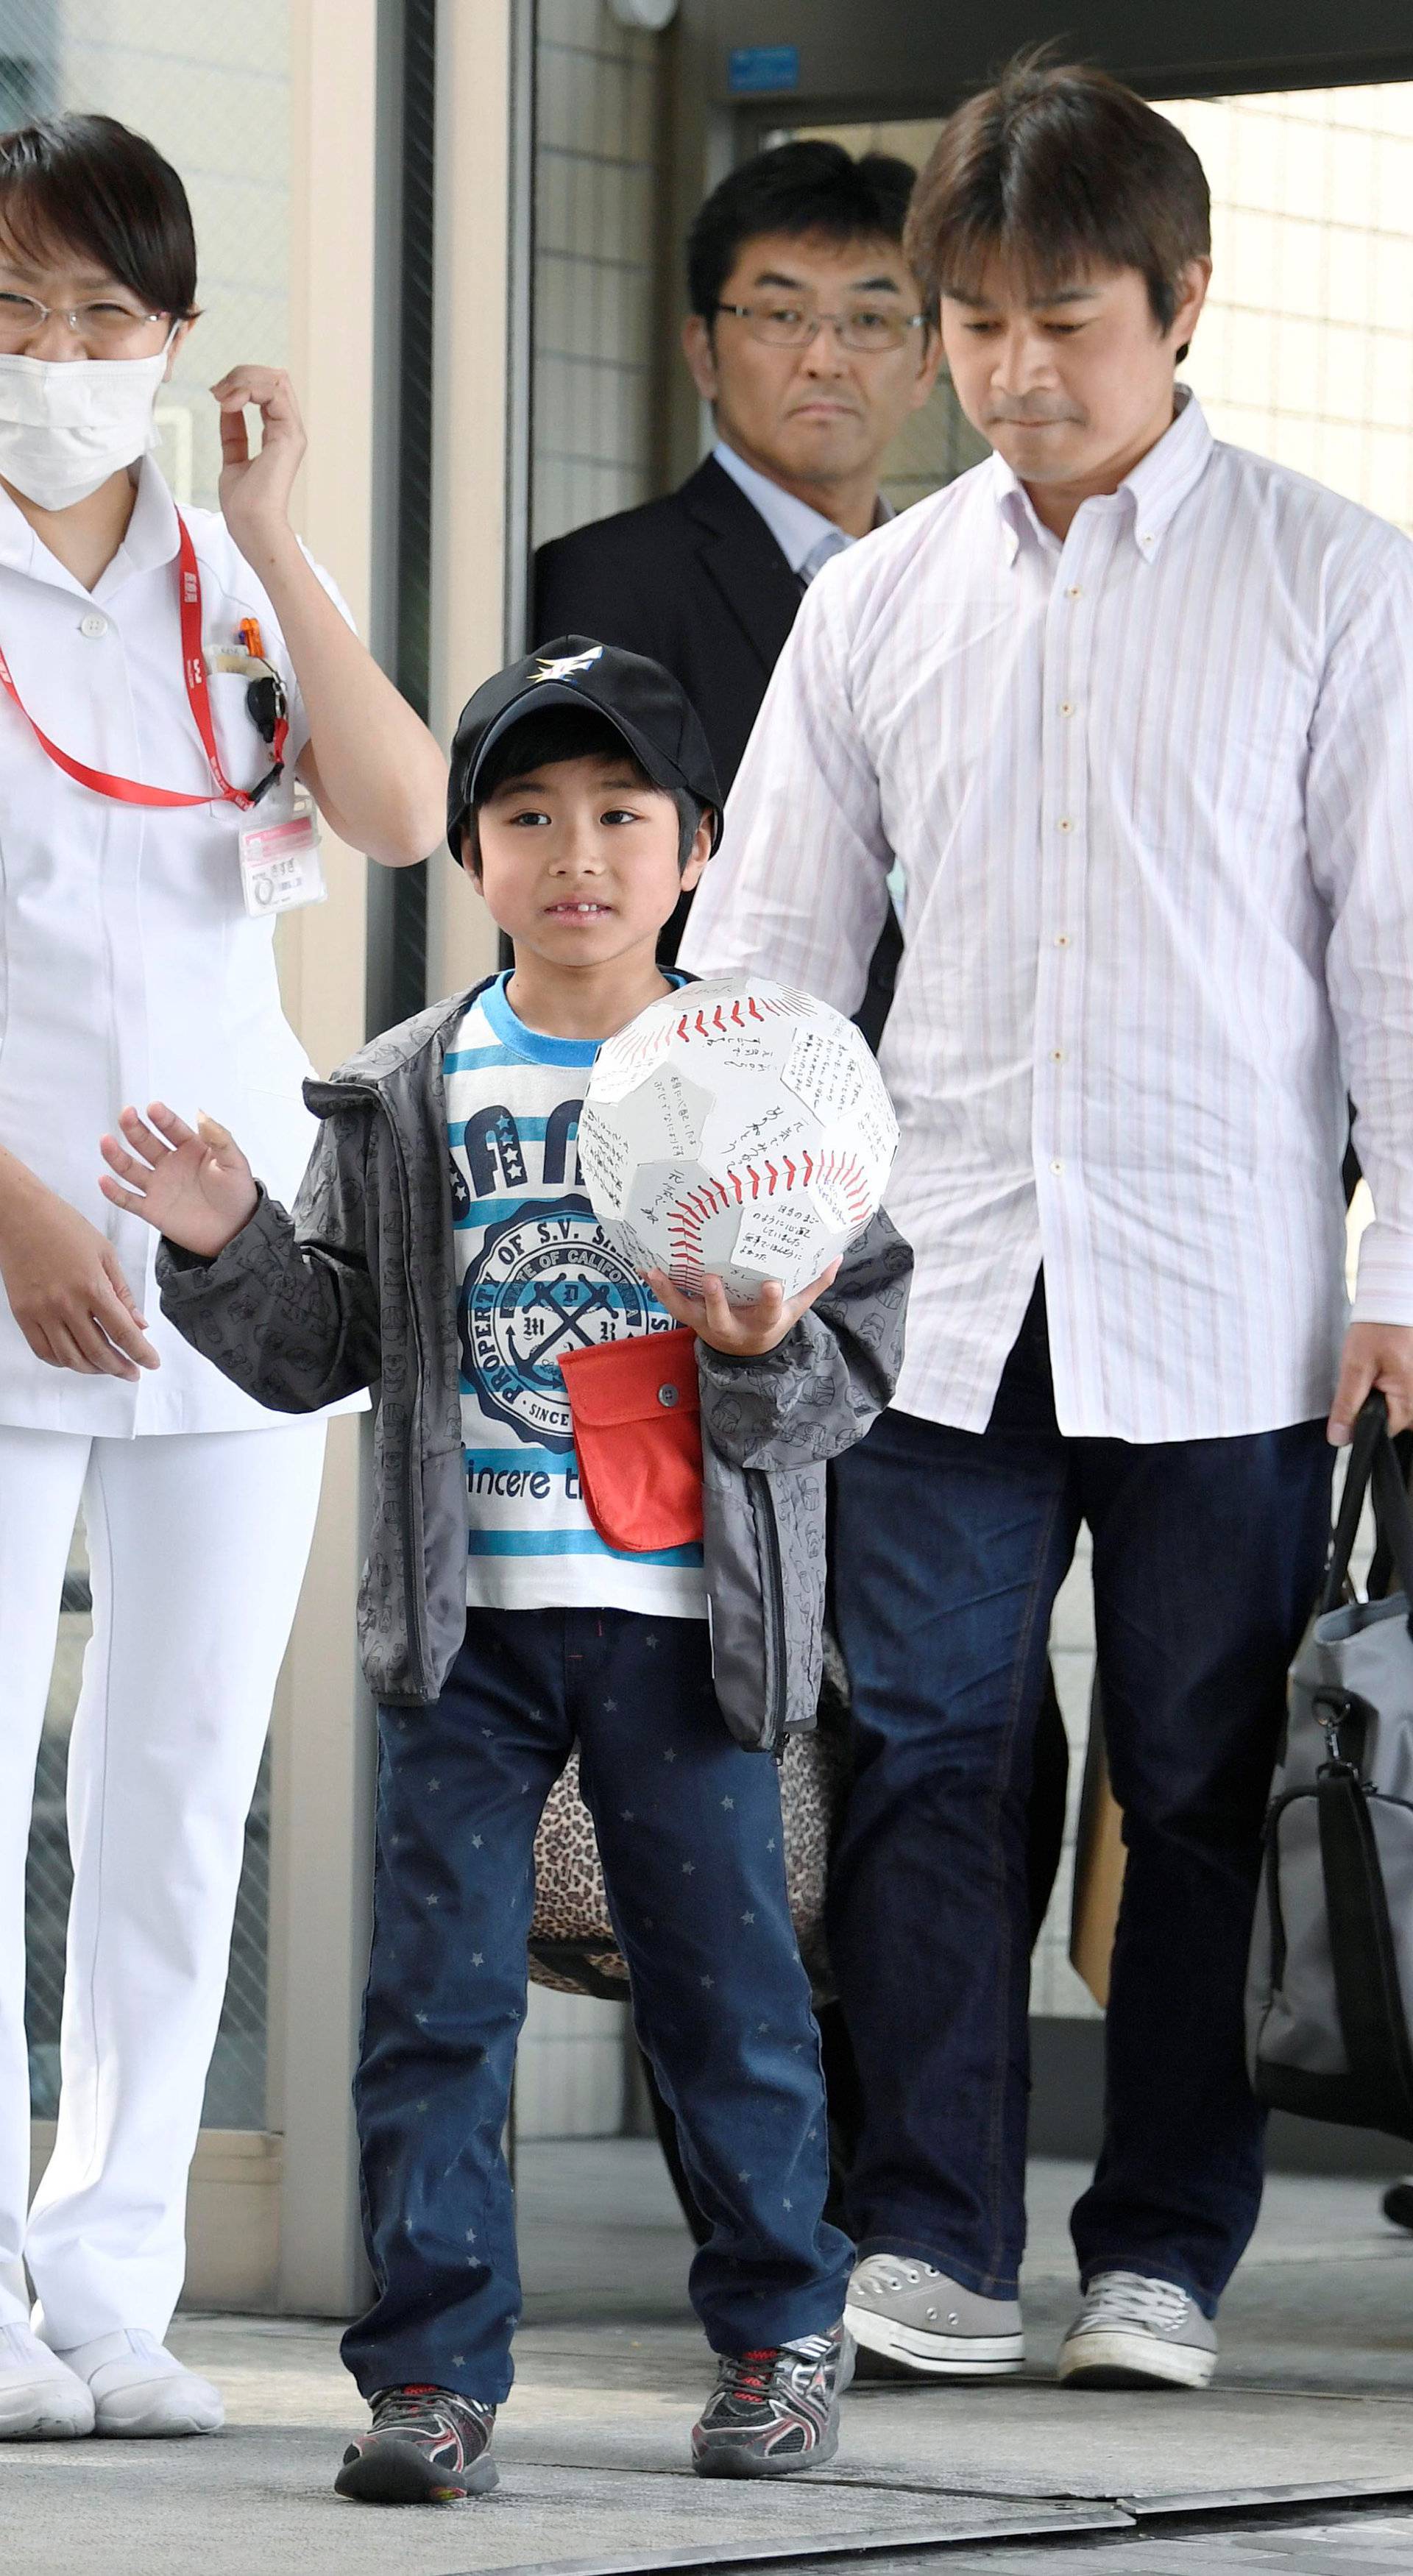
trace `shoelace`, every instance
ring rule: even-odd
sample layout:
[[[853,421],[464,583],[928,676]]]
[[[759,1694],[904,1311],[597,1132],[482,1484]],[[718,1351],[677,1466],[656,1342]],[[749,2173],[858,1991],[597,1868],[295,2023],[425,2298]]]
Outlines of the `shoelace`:
[[[769,2391],[781,2348],[763,2348],[722,2359],[722,2377],[732,2394],[762,2397]]]
[[[493,2410],[474,2400],[465,2398],[432,2384],[406,2386],[378,2393],[373,2402],[374,2423],[379,2431],[419,2424],[425,2417],[429,2400],[447,2409],[460,2409],[482,2424],[493,2414]]]
[[[1092,2284],[1085,2301],[1085,2327],[1131,2326],[1151,2330],[1170,2331],[1182,2323],[1187,2303],[1187,2294],[1175,2284],[1127,2272],[1115,2272],[1103,2275]]]
[[[936,2268],[922,2261],[912,2262],[886,2255],[877,2255],[867,2258],[855,2271],[853,2286],[868,2293],[894,2292],[924,2280],[936,2280],[944,2277]]]
[[[795,2340],[779,2347],[761,2348],[738,2355],[722,2357],[722,2378],[733,2394],[761,2397],[768,2393],[777,2367],[783,2361],[802,2360],[815,2365],[828,2358],[832,2345],[832,2336],[825,2334]]]

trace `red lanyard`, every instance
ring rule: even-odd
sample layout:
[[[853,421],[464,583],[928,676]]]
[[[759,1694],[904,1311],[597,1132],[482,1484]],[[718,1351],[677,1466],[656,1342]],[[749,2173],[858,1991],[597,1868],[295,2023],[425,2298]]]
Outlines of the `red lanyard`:
[[[219,759],[212,717],[202,641],[202,595],[196,554],[187,525],[179,516],[179,602],[184,681],[192,714],[211,772],[215,791],[201,795],[148,786],[92,768],[70,756],[45,735],[24,706],[2,652],[0,656],[0,685],[27,721],[46,755],[63,771],[89,790],[115,801],[146,807],[191,808],[223,799],[246,811],[257,800],[228,782]],[[288,732],[288,719],[282,712],[277,719],[271,746],[274,763],[281,764]]]

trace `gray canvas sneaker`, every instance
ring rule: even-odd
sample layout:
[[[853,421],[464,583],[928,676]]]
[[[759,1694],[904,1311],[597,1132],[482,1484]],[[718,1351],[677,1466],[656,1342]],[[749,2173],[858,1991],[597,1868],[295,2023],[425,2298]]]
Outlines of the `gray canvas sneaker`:
[[[1205,2388],[1213,2376],[1217,2354],[1217,2332],[1185,2291],[1170,2282],[1123,2271],[1099,2273],[1088,2286],[1080,2312],[1061,2346],[1056,2368],[1057,2380],[1070,2385],[1102,2389],[1128,2387]]]
[[[845,2304],[845,2324],[860,2346],[917,2375],[975,2378],[1014,2375],[1023,2367],[1024,2351],[1019,2301],[980,2296],[960,2286],[934,2267],[916,2258],[878,2254],[862,2259],[853,2272]]]

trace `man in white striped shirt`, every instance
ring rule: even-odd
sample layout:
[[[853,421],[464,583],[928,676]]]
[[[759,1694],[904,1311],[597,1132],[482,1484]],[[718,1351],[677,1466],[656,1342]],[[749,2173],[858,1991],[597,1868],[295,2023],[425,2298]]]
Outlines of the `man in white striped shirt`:
[[[1327,1530],[1331,1451],[1376,1383],[1399,1429],[1413,1405],[1413,546],[1376,518],[1297,475],[1213,440],[1195,397],[1174,385],[1210,276],[1207,183],[1173,125],[1098,73],[1022,62],[948,121],[913,203],[909,255],[938,296],[957,395],[994,457],[825,569],[811,589],[762,709],[682,954],[694,968],[766,968],[854,1010],[896,863],[905,886],[907,950],[882,1054],[904,1134],[889,1206],[918,1255],[907,1360],[895,1407],[839,1469],[834,1557],[838,1621],[854,1688],[857,1772],[836,1866],[832,1947],[868,2104],[849,2217],[860,2248],[848,2319],[864,2342],[929,2375],[1020,2367],[1027,2000],[1022,1821],[1050,1611],[1082,1521],[1090,1524],[1109,1756],[1130,1852],[1109,2004],[1106,2144],[1072,2222],[1085,2299],[1058,2366],[1077,2383],[1205,2385],[1214,2370],[1216,2304],[1256,2222],[1262,2122],[1243,2073],[1241,2001],[1263,1806],[1282,1712],[1284,1670],[1314,1596]],[[1351,1325],[1342,1286],[1345,1091],[1374,1200]]]

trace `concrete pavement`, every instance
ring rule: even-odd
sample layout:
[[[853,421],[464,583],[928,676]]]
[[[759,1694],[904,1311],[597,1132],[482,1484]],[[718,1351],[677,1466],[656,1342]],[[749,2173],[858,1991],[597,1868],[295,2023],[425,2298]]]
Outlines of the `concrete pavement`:
[[[1292,2555],[1299,2533],[1240,2534],[1247,2557],[1220,2558],[1236,2535],[1171,2533],[1162,2507],[1351,2487],[1413,2493],[1413,2240],[1385,2227],[1369,2184],[1276,2178],[1260,2233],[1224,2310],[1222,2377],[1205,2397],[1058,2391],[1046,2375],[1075,2298],[1063,2218],[1081,2178],[1077,2168],[1036,2167],[1025,2306],[1031,2361],[1023,2380],[975,2388],[864,2383],[847,2399],[841,2453],[826,2471],[782,2489],[705,2485],[689,2474],[685,2439],[711,2370],[682,2291],[690,2248],[652,2145],[624,2140],[523,2150],[519,2188],[527,2290],[516,2388],[496,2434],[503,2481],[496,2497],[451,2510],[379,2511],[343,2504],[330,2490],[342,2440],[360,2410],[338,2362],[336,2327],[294,2320],[181,2317],[173,2344],[225,2388],[231,2422],[219,2440],[174,2444],[9,2445],[0,2454],[0,2560],[7,2576],[283,2576],[556,2567],[796,2548],[864,2550],[877,2576],[908,2563],[965,2566],[983,2541],[988,2569],[1039,2569],[1065,2534],[1059,2565],[1170,2576],[1292,2576],[1350,2566],[1351,2576],[1384,2576],[1375,2543],[1403,2573],[1413,2561],[1413,2530],[1390,2514],[1332,2526],[1317,2560]],[[958,2545],[937,2563],[913,2555],[950,2533]]]

